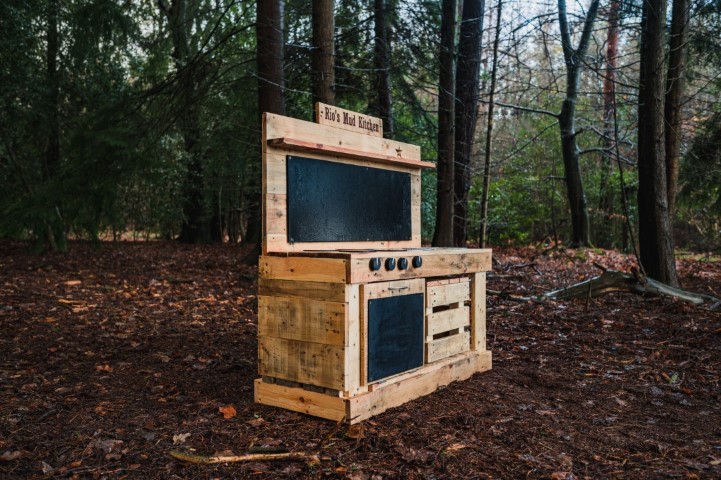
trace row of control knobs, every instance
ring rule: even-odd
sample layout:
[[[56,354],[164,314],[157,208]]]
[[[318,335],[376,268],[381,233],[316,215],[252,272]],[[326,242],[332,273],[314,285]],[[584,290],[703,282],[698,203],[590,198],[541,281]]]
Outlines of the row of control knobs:
[[[387,258],[384,263],[386,270],[391,271],[395,269],[397,264],[398,270],[404,270],[408,268],[408,258],[398,258],[397,263],[395,258]],[[371,259],[369,264],[370,270],[375,271],[380,270],[383,263],[381,258],[377,257]],[[422,257],[418,256],[414,256],[411,261],[413,268],[420,268],[423,262]]]

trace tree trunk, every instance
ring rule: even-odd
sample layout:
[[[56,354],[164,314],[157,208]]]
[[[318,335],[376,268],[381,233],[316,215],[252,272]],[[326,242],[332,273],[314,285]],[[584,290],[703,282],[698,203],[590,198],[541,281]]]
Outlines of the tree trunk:
[[[643,3],[641,30],[641,39],[638,118],[644,120],[639,122],[638,133],[638,175],[639,179],[638,198],[640,260],[645,272],[650,277],[673,286],[678,285],[671,227],[668,212],[668,203],[665,156],[664,129],[664,84],[662,72],[665,46],[664,35],[666,4],[665,0],[648,0]]]
[[[671,224],[673,225],[679,170],[681,134],[682,124],[682,108],[686,63],[686,48],[689,19],[689,0],[673,0],[670,39],[669,60],[665,101],[665,153],[668,208]]]
[[[481,202],[481,219],[479,239],[479,246],[484,249],[487,243],[488,203],[490,184],[490,171],[492,148],[492,135],[494,123],[494,112],[495,92],[497,79],[498,57],[498,52],[500,40],[501,24],[503,0],[498,0],[496,21],[491,72],[491,78],[489,90],[488,115],[485,148],[485,156]]]
[[[590,246],[590,231],[588,214],[579,161],[579,152],[576,140],[575,120],[576,104],[578,98],[580,77],[591,34],[599,4],[599,0],[593,0],[590,5],[585,19],[583,31],[577,48],[573,47],[567,19],[567,10],[565,0],[558,0],[559,16],[563,53],[566,67],[566,90],[561,112],[558,118],[561,132],[562,155],[564,164],[568,200],[571,213],[572,229],[571,246]]]
[[[471,175],[471,159],[473,151],[478,108],[481,59],[481,46],[485,0],[464,0],[463,7],[458,52],[458,60],[456,84],[455,123],[456,121],[454,156],[454,246],[465,247],[467,242],[468,193],[470,189]]]
[[[258,105],[260,115],[266,112],[285,115],[284,78],[283,58],[284,54],[283,0],[259,0],[257,4],[257,21],[256,25],[257,51]],[[256,264],[261,251],[262,229],[262,199],[260,162],[253,173],[256,190],[250,194],[248,221],[248,227],[242,244],[255,244],[255,249],[243,260],[249,264]],[[259,125],[263,118],[259,115]],[[263,130],[261,125],[258,131]]]
[[[334,0],[312,0],[312,19],[313,43],[311,63],[312,88],[313,106],[317,101],[332,105],[335,105],[334,40]]]
[[[390,18],[395,8],[393,4],[394,0],[375,0],[374,5],[375,16],[374,20],[375,36],[375,49],[374,54],[376,74],[377,104],[377,114],[383,121],[384,137],[391,139],[395,136],[392,106],[392,101],[390,51],[389,31],[390,27]]]
[[[203,163],[198,147],[201,138],[200,113],[197,96],[199,87],[199,66],[197,62],[193,62],[190,41],[190,31],[193,15],[188,10],[188,0],[172,0],[169,6],[163,1],[159,1],[159,6],[168,19],[173,48],[172,54],[176,70],[180,102],[179,128],[183,137],[185,150],[187,157],[186,174],[182,185],[183,219],[179,240],[185,243],[196,243],[203,241],[208,228],[204,225],[203,184]]]
[[[455,86],[455,45],[457,26],[457,0],[443,0],[442,5],[441,40],[439,56],[440,56],[438,124],[437,194],[436,211],[436,221],[433,242],[433,246],[440,247],[453,247],[454,171],[453,167],[454,153],[454,108]]]
[[[48,2],[46,60],[47,98],[47,141],[44,156],[43,180],[50,181],[57,176],[60,165],[60,120],[59,116],[60,92],[60,76],[58,66],[58,56],[60,45],[58,22],[59,18],[60,4],[58,0],[51,0]],[[48,216],[38,232],[39,237],[43,238],[47,248],[53,251],[65,249],[65,231],[62,219],[60,206],[51,201],[47,206],[48,210]]]
[[[620,4],[620,0],[612,0],[608,14],[608,27],[605,76],[603,86],[604,107],[603,112],[603,133],[602,144],[607,153],[612,150],[615,144],[615,73],[617,66],[619,31],[618,25]],[[601,163],[599,187],[599,209],[603,217],[598,229],[596,240],[597,245],[609,248],[613,247],[613,229],[612,217],[614,192],[610,181],[613,162],[609,153],[601,156]]]

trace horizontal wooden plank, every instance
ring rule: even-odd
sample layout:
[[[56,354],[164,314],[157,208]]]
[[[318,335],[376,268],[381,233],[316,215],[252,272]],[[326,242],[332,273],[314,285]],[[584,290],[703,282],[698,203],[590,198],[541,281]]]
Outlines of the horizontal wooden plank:
[[[259,262],[259,272],[262,277],[272,279],[280,279],[304,281],[338,283],[345,283],[347,276],[347,263],[345,259],[300,257],[261,256]]]
[[[314,123],[273,114],[264,113],[265,131],[265,140],[282,138],[301,139],[306,142],[344,148],[350,150],[391,157],[397,157],[403,160],[420,161],[420,150],[419,146],[388,139],[374,137],[353,132],[340,130],[332,127],[325,127]]]
[[[315,122],[321,125],[332,127],[381,138],[383,137],[383,122],[381,118],[369,116],[362,113],[344,109],[332,105],[328,105],[320,102],[316,102],[315,107]]]
[[[284,137],[280,138],[272,138],[268,139],[269,146],[291,150],[296,150],[301,152],[320,153],[327,153],[334,154],[350,158],[361,159],[384,165],[396,165],[405,166],[413,168],[435,168],[436,164],[429,162],[405,159],[399,155],[388,155],[353,149],[338,145],[332,144],[326,144],[302,140],[297,138]]]
[[[358,423],[391,408],[401,405],[416,398],[432,393],[440,387],[455,381],[464,380],[476,373],[491,369],[492,365],[491,352],[482,352],[468,351],[438,362],[418,370],[415,375],[382,384],[377,384],[372,392],[356,396],[348,400],[347,423]]]
[[[470,277],[466,276],[460,277],[455,277],[427,280],[426,285],[428,287],[435,286],[452,284],[466,282],[470,282]]]
[[[435,335],[464,327],[470,325],[470,308],[465,306],[434,313],[427,315],[427,324],[426,335],[430,338]]]
[[[267,383],[260,379],[256,379],[254,383],[254,399],[256,403],[279,407],[289,410],[341,422],[346,416],[346,400],[341,398],[297,388]]]
[[[373,284],[361,285],[361,292],[364,304],[368,299],[390,297],[394,296],[420,293],[424,293],[425,285],[423,279],[412,279],[410,280],[402,280]]]
[[[354,255],[350,262],[350,283],[365,283],[394,279],[453,276],[491,270],[491,249],[475,249],[471,250],[461,249],[419,249],[413,250],[393,252],[389,251],[377,251]],[[369,260],[373,257],[380,257],[384,262],[386,257],[392,257],[396,259],[403,257],[409,259],[409,267],[405,270],[401,271],[397,269],[389,272],[384,269],[372,272],[369,267]],[[414,255],[421,255],[423,263],[420,268],[414,268],[410,261]]]
[[[348,303],[347,285],[339,283],[330,283],[299,281],[268,279],[261,277],[259,278],[258,295],[285,297],[300,297],[331,302]]]
[[[258,340],[259,374],[263,376],[275,377],[300,383],[340,390],[345,390],[345,374],[344,370],[345,358],[345,352],[342,346],[329,345],[270,337],[259,336]]]
[[[470,332],[461,331],[460,333],[432,341],[427,344],[426,357],[426,362],[431,363],[456,354],[470,350]]]
[[[341,346],[347,345],[347,339],[345,333],[345,323],[348,304],[315,300],[303,298],[261,296],[258,299],[258,335]]]
[[[427,288],[426,304],[429,308],[463,302],[470,300],[470,285],[467,281],[461,283],[433,286]]]

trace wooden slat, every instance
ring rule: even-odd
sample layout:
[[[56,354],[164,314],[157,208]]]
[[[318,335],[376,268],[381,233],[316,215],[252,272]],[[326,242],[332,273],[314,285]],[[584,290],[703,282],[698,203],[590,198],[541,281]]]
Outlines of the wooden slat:
[[[482,250],[444,249],[420,250],[417,254],[414,250],[393,252],[372,252],[365,255],[355,255],[350,262],[350,274],[349,281],[353,283],[366,283],[394,279],[449,276],[467,274],[482,271],[489,271],[491,267],[491,251],[486,249]],[[411,257],[416,254],[423,255],[423,265],[417,269],[410,266],[405,271],[396,270],[389,272],[384,269],[372,272],[369,268],[369,258],[374,257],[380,257],[384,259],[390,256],[396,259],[402,257],[408,258],[410,264]]]
[[[286,297],[300,297],[324,301],[344,303],[348,301],[346,285],[338,283],[330,283],[312,282],[268,279],[261,277],[259,280],[258,295]]]
[[[372,155],[382,155],[390,157],[397,157],[403,160],[420,161],[420,150],[419,146],[388,139],[380,138],[318,125],[314,123],[273,114],[264,113],[265,133],[264,140],[282,138],[299,139],[314,144],[319,144],[343,148],[354,151],[366,152]]]
[[[426,304],[428,308],[439,306],[452,304],[458,302],[462,302],[470,300],[470,286],[469,282],[462,282],[462,283],[434,286],[427,288]]]
[[[256,403],[274,406],[297,412],[337,421],[343,420],[346,415],[346,399],[323,394],[302,389],[266,383],[261,379],[255,379],[254,399]]]
[[[278,297],[272,297],[261,295],[258,299],[258,335],[341,346],[347,345],[346,328],[346,319],[347,303],[326,302],[304,298]]]
[[[261,256],[259,263],[259,272],[262,277],[270,279],[281,279],[303,281],[339,283],[345,283],[347,274],[347,265],[345,259],[300,257]]]
[[[486,351],[486,273],[477,273],[473,275],[472,288],[471,313],[471,331],[472,335],[471,342],[473,349],[479,351]]]
[[[426,334],[429,339],[434,335],[465,327],[470,324],[470,309],[466,306],[429,314],[427,317],[427,327]]]
[[[343,346],[338,346],[261,336],[258,340],[259,375],[284,379],[300,383],[340,390],[345,390],[344,351]]]
[[[321,125],[332,127],[381,138],[383,137],[383,122],[381,118],[375,117],[329,105],[320,102],[316,102],[315,107],[315,122]]]
[[[345,383],[345,391],[350,395],[355,393],[359,388],[361,384],[361,322],[360,301],[361,297],[359,285],[349,285],[347,293],[348,297],[348,302],[346,305],[345,339],[346,339],[345,363],[344,367],[346,376]]]
[[[429,342],[427,345],[426,358],[426,363],[431,363],[451,356],[466,351],[470,350],[470,333],[463,331],[460,333]]]
[[[418,161],[405,159],[397,155],[387,155],[352,149],[338,145],[313,142],[303,140],[295,138],[283,137],[268,139],[268,145],[273,147],[299,151],[304,152],[334,154],[350,158],[360,159],[386,165],[398,165],[416,168],[436,168],[435,164],[431,162]]]
[[[476,352],[470,351],[440,361],[418,370],[414,376],[410,377],[400,376],[399,380],[387,382],[378,386],[371,392],[348,399],[347,422],[352,423],[357,423],[380,413],[390,408],[398,406],[416,398],[432,393],[440,387],[455,381],[464,380],[476,373],[491,369],[492,361],[490,352]]]

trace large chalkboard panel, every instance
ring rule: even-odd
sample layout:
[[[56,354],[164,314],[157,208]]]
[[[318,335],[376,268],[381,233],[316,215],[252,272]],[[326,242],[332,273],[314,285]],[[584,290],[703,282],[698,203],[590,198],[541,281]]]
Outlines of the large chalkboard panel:
[[[424,340],[424,300],[423,293],[368,300],[368,382],[374,381],[418,367],[423,366]]]
[[[356,241],[411,240],[411,179],[409,173],[325,161],[295,156],[287,156],[287,189],[288,239],[289,243],[302,242],[352,242]]]

